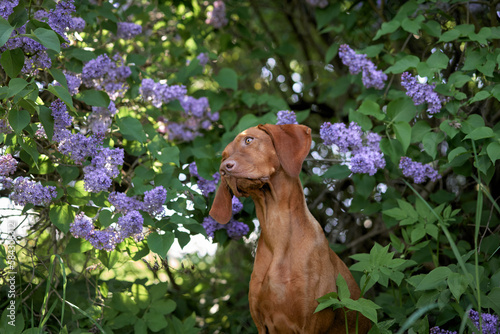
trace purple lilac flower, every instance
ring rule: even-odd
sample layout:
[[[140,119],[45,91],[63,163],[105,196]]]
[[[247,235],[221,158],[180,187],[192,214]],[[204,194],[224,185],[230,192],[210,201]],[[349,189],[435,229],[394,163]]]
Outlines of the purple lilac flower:
[[[117,230],[118,228],[117,237],[117,243],[118,243],[131,236],[134,236],[138,241],[143,239],[142,233],[143,227],[143,218],[139,211],[135,210],[131,210],[123,216],[118,219]]]
[[[61,101],[62,100],[57,99],[52,103],[50,108],[52,116],[54,120],[54,126],[53,141],[60,142],[67,139],[71,134],[71,132],[65,128],[71,125],[73,121],[73,117],[68,114],[66,104]]]
[[[362,71],[362,81],[366,88],[373,87],[380,90],[384,88],[384,83],[387,79],[387,75],[381,71],[374,65],[372,61],[368,60],[366,54],[356,54],[348,45],[344,44],[339,47],[339,55],[344,65],[348,66],[351,74],[356,74]]]
[[[85,190],[95,193],[106,190],[112,185],[112,178],[118,177],[119,171],[118,166],[123,164],[124,160],[124,150],[119,148],[113,149],[107,148],[103,148],[97,155],[93,157],[91,164],[83,168],[84,174],[84,186]]]
[[[290,124],[298,124],[295,113],[292,111],[286,110],[282,110],[277,113],[277,125]]]
[[[428,177],[433,182],[439,179],[441,179],[441,175],[437,171],[427,164],[425,165],[421,163],[412,161],[413,160],[407,157],[402,157],[400,161],[399,168],[402,169],[402,172],[405,177],[412,177],[415,183],[417,184],[425,182]]]
[[[52,186],[48,186],[44,187],[40,182],[33,181],[27,177],[18,177],[13,181],[12,186],[12,192],[10,195],[10,199],[18,205],[25,206],[28,202],[36,206],[46,206],[57,196],[56,187]]]
[[[215,29],[219,29],[227,25],[228,21],[226,17],[226,9],[225,4],[222,0],[218,0],[213,3],[213,10],[208,12],[207,13],[207,18],[205,22],[207,24],[212,25]]]
[[[190,96],[184,96],[183,98],[179,100],[181,105],[181,106],[187,114],[191,114],[196,117],[200,118],[204,116],[205,112],[210,108],[209,105],[208,99],[206,97],[202,97],[198,99],[195,98]]]
[[[237,240],[249,233],[249,227],[245,223],[237,221],[233,219],[229,222],[229,223],[225,225],[226,230],[229,237],[233,239]]]
[[[0,176],[0,190],[11,189],[13,185],[13,181],[12,178],[4,176]]]
[[[0,156],[0,176],[6,176],[12,174],[16,171],[18,162],[15,158],[13,158],[11,154],[5,154],[7,155]]]
[[[84,29],[86,25],[86,23],[84,19],[77,17],[73,17],[72,20],[71,25],[71,29],[72,29],[78,32],[82,32]]]
[[[214,233],[218,230],[224,228],[224,225],[220,224],[211,217],[209,216],[204,218],[202,225],[204,228],[208,236],[213,238],[214,237]]]
[[[378,170],[385,167],[385,161],[384,156],[380,149],[379,144],[381,137],[377,134],[370,132],[363,133],[361,128],[356,122],[351,122],[348,128],[342,123],[335,123],[325,122],[320,129],[320,136],[326,145],[336,145],[340,153],[344,154],[349,152],[351,153],[350,164],[350,168],[353,173],[366,173],[373,176]]]
[[[232,201],[232,211],[233,215],[238,213],[243,209],[243,205],[239,199],[235,196],[233,196]]]
[[[108,197],[108,201],[114,206],[117,211],[124,213],[134,210],[143,209],[143,203],[135,197],[129,197],[124,193],[120,193],[115,191],[110,193]]]
[[[450,331],[442,329],[437,326],[431,328],[429,333],[432,334],[457,334],[457,332],[455,331]]]
[[[381,169],[385,167],[385,162],[383,153],[378,150],[373,150],[370,146],[365,146],[356,151],[350,162],[352,167],[350,168],[353,173],[366,173],[370,175],[374,175],[378,169]]]
[[[90,242],[94,248],[101,250],[111,251],[115,249],[116,245],[118,242],[118,237],[116,231],[109,227],[103,230],[94,230],[91,234],[87,236],[86,240]]]
[[[70,133],[66,138],[59,142],[58,150],[63,154],[69,157],[77,164],[81,164],[90,156],[94,155],[101,145],[103,138],[99,136],[91,135],[87,137],[80,133],[72,134]]]
[[[92,221],[82,212],[77,215],[76,215],[74,220],[70,225],[70,231],[75,238],[82,238],[87,239],[90,234],[94,232],[94,226]]]
[[[217,172],[213,174],[213,180],[207,180],[202,177],[198,175],[197,167],[195,162],[193,162],[189,165],[189,169],[191,176],[198,178],[197,184],[200,189],[202,192],[203,196],[208,197],[209,194],[216,191],[217,186],[218,181],[219,183],[220,178],[220,174]]]
[[[116,114],[117,110],[114,102],[110,100],[110,104],[107,108],[103,107],[92,107],[92,112],[88,118],[88,123],[91,130],[95,135],[103,136],[112,124],[112,117]]]
[[[61,0],[57,2],[55,9],[50,10],[47,14],[48,19],[48,23],[52,29],[68,41],[66,34],[66,29],[72,27],[72,13],[75,12],[75,7],[72,0]]]
[[[144,201],[143,210],[147,212],[154,217],[164,213],[163,203],[164,205],[166,198],[167,192],[162,185],[144,193]]]
[[[208,54],[206,53],[201,53],[196,57],[199,61],[199,63],[202,67],[204,66],[208,63],[209,59]]]
[[[0,134],[4,134],[3,133],[7,134],[12,132],[12,128],[11,128],[7,119],[0,119]]]
[[[0,16],[4,18],[6,20],[8,20],[8,18],[13,12],[15,7],[18,5],[19,1],[20,0],[12,0],[8,1],[0,1]]]
[[[473,323],[476,328],[481,330],[483,334],[496,334],[499,332],[500,324],[498,316],[492,314],[486,313],[481,313],[481,327],[480,329],[479,317],[479,312],[471,309],[469,312],[469,317]]]
[[[157,108],[161,107],[163,103],[168,103],[176,99],[180,100],[187,92],[186,86],[180,85],[176,85],[168,86],[167,84],[157,83],[150,79],[143,79],[141,83],[140,93],[145,101],[151,102],[153,106]]]
[[[328,7],[328,0],[306,0],[306,2],[310,5],[314,7],[325,8],[327,5]]]
[[[123,97],[126,91],[129,87],[126,80],[131,74],[131,69],[127,66],[123,65],[124,59],[117,54],[111,59],[105,54],[103,54],[85,64],[82,71],[82,80],[85,86],[107,92],[111,100],[115,100],[119,97]]]
[[[401,76],[401,84],[407,91],[406,95],[412,98],[415,105],[419,105],[427,102],[427,112],[430,114],[434,114],[439,112],[442,108],[442,104],[447,99],[442,97],[437,93],[434,90],[436,83],[431,84],[427,84],[419,83],[416,78],[409,73],[405,71]]]
[[[126,22],[118,22],[117,27],[117,37],[124,39],[131,39],[138,35],[142,33],[142,26],[134,23]]]

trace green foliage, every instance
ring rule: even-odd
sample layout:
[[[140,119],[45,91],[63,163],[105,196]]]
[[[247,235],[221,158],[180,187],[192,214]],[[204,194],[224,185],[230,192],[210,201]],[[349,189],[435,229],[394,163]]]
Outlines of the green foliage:
[[[500,315],[500,222],[498,161],[500,157],[500,128],[498,122],[500,102],[500,34],[494,4],[459,1],[331,1],[325,8],[316,8],[301,0],[295,3],[274,1],[263,6],[251,1],[226,0],[228,24],[218,30],[204,22],[212,4],[199,1],[122,1],[106,2],[76,1],[76,16],[84,19],[87,27],[80,33],[68,32],[67,41],[42,19],[35,20],[35,11],[55,9],[57,1],[21,1],[7,19],[0,17],[0,120],[10,125],[0,133],[1,155],[11,154],[19,164],[12,178],[26,177],[57,188],[57,197],[46,207],[27,204],[18,213],[2,210],[2,239],[18,245],[0,247],[0,269],[15,273],[15,294],[1,301],[0,333],[11,333],[8,305],[15,299],[15,332],[190,333],[256,333],[249,314],[247,292],[252,263],[253,238],[236,241],[229,239],[225,230],[218,230],[212,240],[220,245],[216,256],[171,259],[169,251],[176,241],[183,249],[195,235],[207,236],[202,224],[214,195],[204,196],[193,187],[198,179],[189,174],[188,164],[196,162],[200,177],[210,181],[218,169],[221,151],[238,132],[261,123],[275,123],[277,110],[295,110],[299,122],[313,128],[313,157],[305,162],[302,177],[311,211],[323,226],[330,241],[358,279],[364,297],[353,301],[341,276],[337,281],[338,291],[319,298],[319,309],[344,307],[359,311],[374,322],[372,332],[422,333],[435,326],[464,333],[474,330],[467,316],[468,309]],[[79,164],[60,152],[53,138],[56,131],[50,104],[59,98],[74,119],[69,131],[89,135],[92,107],[107,108],[112,100],[118,109],[102,145],[125,150],[124,164],[108,190],[93,194],[84,187],[85,166],[90,165],[92,156]],[[140,198],[156,186],[167,188],[166,215],[158,218],[144,213],[145,240],[124,239],[113,251],[97,250],[86,240],[74,237],[69,230],[77,214],[84,213],[100,229],[115,225],[124,214],[115,211],[107,197],[113,190]],[[386,166],[374,175],[355,174],[316,136],[325,122],[357,122],[364,131],[379,133]],[[192,140],[173,139],[164,123],[184,122],[187,116],[177,99],[156,107],[141,96],[141,81],[146,78],[172,85],[185,85],[189,96],[208,98],[211,111],[220,113],[219,121],[199,130],[200,136]],[[117,98],[100,89],[83,85],[75,96],[70,91],[66,71],[81,75],[85,64],[103,54],[124,56],[123,64],[131,68],[123,95]],[[362,74],[351,74],[338,55],[341,43],[361,52],[389,77],[383,90],[364,87]],[[426,103],[416,105],[400,84],[403,71],[426,79],[446,101],[438,114],[429,115]],[[441,180],[416,184],[402,175],[399,165],[402,156],[438,168]],[[24,69],[36,56],[18,46],[9,49],[9,40],[22,37],[39,42],[52,62],[51,68]],[[131,39],[118,38],[119,21],[141,24],[143,33]],[[248,198],[238,218],[253,229],[254,207]],[[6,296],[10,288],[7,274],[0,290]],[[204,66],[196,56],[204,52],[210,61]],[[25,217],[31,217],[27,233],[21,233]],[[0,185],[0,197],[9,197],[10,191]],[[20,233],[20,239],[12,239],[8,232]],[[16,30],[26,25],[21,37]]]

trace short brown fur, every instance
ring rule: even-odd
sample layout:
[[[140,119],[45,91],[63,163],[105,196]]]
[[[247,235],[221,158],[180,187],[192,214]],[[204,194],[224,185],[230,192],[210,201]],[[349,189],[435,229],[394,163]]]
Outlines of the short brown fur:
[[[353,299],[359,299],[360,290],[347,267],[330,248],[320,225],[308,210],[299,176],[303,161],[309,152],[311,143],[311,131],[308,127],[300,125],[261,125],[243,131],[224,150],[220,169],[221,181],[210,214],[215,219],[224,225],[231,219],[231,202],[232,194],[239,196],[252,196],[261,228],[249,292],[250,313],[260,333],[346,333],[346,327],[343,309],[334,311],[329,309],[314,313],[318,303],[316,299],[330,292],[337,291],[336,279],[339,274],[346,280]],[[359,314],[358,333],[366,333],[370,327],[370,321]],[[348,323],[349,333],[355,333],[356,325],[356,312],[348,312]]]

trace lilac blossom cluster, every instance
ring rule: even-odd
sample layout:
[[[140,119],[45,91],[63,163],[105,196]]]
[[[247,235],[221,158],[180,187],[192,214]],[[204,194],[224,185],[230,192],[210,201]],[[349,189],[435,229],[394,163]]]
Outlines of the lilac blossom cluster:
[[[145,101],[151,102],[154,107],[160,108],[164,102],[166,104],[172,101],[177,99],[179,100],[186,95],[187,91],[186,87],[182,85],[176,85],[168,86],[167,84],[157,83],[151,79],[143,79],[139,90],[142,97]]]
[[[90,242],[94,248],[109,251],[114,250],[117,244],[129,237],[134,237],[134,239],[138,241],[143,239],[143,216],[136,210],[132,210],[119,217],[117,223],[110,226],[102,230],[96,228],[91,219],[87,217],[82,213],[78,214],[70,226],[70,231],[75,238],[82,238]]]
[[[479,312],[471,309],[468,315],[471,320],[476,328],[481,330],[481,334],[495,334],[499,333],[500,327],[499,317],[492,314],[486,313],[481,313],[481,325],[479,319]]]
[[[111,125],[112,121],[112,117],[117,113],[117,109],[114,102],[110,100],[110,104],[107,108],[103,107],[92,107],[92,111],[87,120],[90,129],[93,133],[99,137],[104,136],[107,131]]]
[[[185,96],[179,100],[184,110],[184,114],[181,116],[184,118],[184,122],[172,122],[161,116],[158,121],[166,126],[164,126],[159,128],[159,132],[168,134],[169,139],[173,140],[190,141],[201,135],[200,129],[208,130],[212,126],[212,122],[218,121],[219,117],[219,112],[211,113],[208,100],[205,96],[198,99],[189,96]]]
[[[356,54],[348,45],[344,44],[339,47],[339,55],[344,65],[348,66],[351,74],[356,74],[362,71],[362,80],[365,87],[368,88],[373,87],[380,90],[384,88],[385,82],[387,79],[387,75],[380,70],[377,70],[377,68],[373,63],[373,62],[367,59],[367,55],[363,54]]]
[[[128,39],[126,40],[131,39],[138,35],[142,33],[142,26],[134,23],[126,22],[118,22],[117,27],[117,38]]]
[[[219,29],[227,25],[228,21],[226,17],[226,7],[224,2],[220,0],[218,0],[213,2],[213,10],[208,12],[207,13],[207,18],[205,22],[205,23],[210,25],[214,27],[215,29]]]
[[[126,213],[132,210],[142,210],[154,217],[158,217],[164,215],[164,209],[163,205],[166,201],[167,191],[163,186],[158,186],[149,191],[145,191],[143,201],[140,200],[136,197],[128,197],[125,193],[113,192],[108,196],[108,200],[118,212]]]
[[[413,178],[415,183],[418,184],[425,182],[427,178],[434,182],[441,178],[441,175],[433,168],[427,164],[425,165],[421,163],[414,161],[408,157],[403,157],[400,159],[399,168],[401,169],[404,176]]]
[[[103,137],[92,135],[88,137],[80,133],[74,134],[66,128],[72,124],[73,119],[69,114],[65,103],[58,99],[51,104],[51,109],[54,120],[54,133],[52,139],[53,140],[59,143],[58,148],[59,152],[71,158],[76,164],[80,164],[97,151],[101,145]]]
[[[72,20],[72,29],[78,32],[82,32],[84,29],[86,25],[86,23],[84,19],[77,17],[73,17]]]
[[[56,187],[52,186],[47,186],[45,187],[39,182],[34,181],[27,177],[18,177],[11,183],[12,191],[9,197],[15,204],[23,206],[30,203],[36,206],[47,206],[52,200],[52,199],[57,197]]]
[[[113,101],[119,97],[123,97],[129,87],[126,80],[131,74],[131,70],[128,66],[124,65],[124,59],[119,54],[115,54],[112,59],[105,54],[103,54],[85,64],[82,70],[82,80],[85,86],[89,88],[94,88],[98,90],[105,91]]]
[[[407,90],[406,95],[410,97],[413,101],[415,105],[419,105],[427,102],[427,111],[429,114],[433,114],[437,113],[441,110],[443,101],[444,103],[447,100],[434,91],[436,84],[429,84],[419,83],[416,78],[409,73],[405,71],[401,76],[401,85]]]
[[[212,175],[213,179],[214,180],[207,180],[200,176],[199,176],[196,164],[197,163],[193,162],[189,164],[189,171],[192,177],[194,177],[198,179],[197,184],[202,193],[203,196],[208,197],[209,194],[215,191],[217,187],[217,183],[218,183],[220,179],[220,175],[218,171]]]
[[[12,188],[13,179],[8,175],[12,175],[16,171],[18,162],[11,154],[7,154],[0,157],[0,189],[8,189]]]
[[[123,164],[124,158],[124,153],[123,149],[119,148],[112,149],[108,148],[102,148],[92,159],[91,164],[86,166],[83,168],[84,174],[84,187],[86,191],[96,193],[107,190],[112,185],[112,179],[118,176],[120,171],[118,167]]]
[[[45,69],[50,68],[52,64],[44,46],[40,43],[28,37],[23,36],[26,32],[26,24],[12,31],[11,38],[0,49],[0,54],[8,49],[13,49],[20,48],[26,55],[30,55],[25,60],[22,70],[23,74],[37,75],[41,69]],[[74,23],[72,15],[75,11],[74,0],[61,0],[57,2],[55,7],[49,11],[41,10],[36,12],[33,17],[37,20],[46,21],[53,30],[64,38],[68,42],[68,38],[66,35],[66,30],[73,29]],[[7,20],[9,16],[13,13],[13,9],[18,5],[19,1],[16,0],[12,1],[2,1],[0,4],[0,15]]]
[[[286,110],[282,110],[277,113],[277,125],[292,124],[298,124],[295,113],[292,111]]]
[[[435,327],[430,328],[429,334],[457,334],[457,332],[455,331],[451,331],[443,329],[442,330],[439,326],[435,326]]]
[[[239,240],[242,237],[249,233],[249,229],[248,225],[242,222],[236,221],[238,220],[231,219],[230,222],[224,225],[219,223],[209,216],[209,217],[204,218],[202,225],[205,229],[208,236],[213,238],[217,230],[225,229],[229,237],[235,240]]]
[[[351,122],[348,128],[344,123],[335,123],[325,122],[320,129],[320,136],[325,145],[333,145],[337,146],[339,153],[344,154],[350,153],[350,170],[354,173],[367,173],[373,175],[380,169],[385,168],[385,161],[384,156],[380,149],[379,145],[381,138],[378,134],[368,131],[364,133],[359,125],[355,122]]]

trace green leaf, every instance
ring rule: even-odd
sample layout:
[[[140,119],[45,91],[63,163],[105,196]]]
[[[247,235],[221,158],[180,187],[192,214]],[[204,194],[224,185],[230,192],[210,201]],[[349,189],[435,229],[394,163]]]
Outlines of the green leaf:
[[[400,142],[402,144],[403,150],[406,153],[411,141],[411,135],[412,129],[409,123],[405,122],[396,122],[398,123],[394,123],[394,129],[396,136],[396,137]]]
[[[72,98],[67,88],[60,86],[49,85],[47,89],[47,90],[51,92],[64,102],[71,111],[75,111],[76,110],[73,104]]]
[[[23,149],[30,155],[35,163],[36,164],[38,160],[39,156],[39,152],[38,152],[36,143],[33,138],[29,137],[23,137],[25,138],[20,138],[20,144]]]
[[[400,22],[394,20],[392,21],[382,23],[382,25],[380,29],[377,32],[373,40],[377,40],[378,39],[382,36],[386,34],[392,33],[396,31],[400,26],[401,25]]]
[[[495,164],[496,160],[500,159],[500,143],[498,142],[492,142],[487,146],[486,150],[489,157],[493,164]]]
[[[25,80],[21,78],[15,78],[11,80],[10,79],[9,86],[8,84],[9,89],[8,93],[7,98],[14,96],[23,90],[28,84],[29,83]]]
[[[471,276],[467,277],[463,274],[457,273],[452,272],[447,278],[447,282],[451,292],[456,300],[459,302],[460,301],[460,297],[464,294],[467,289],[468,286],[471,282]]]
[[[151,304],[151,309],[159,314],[166,315],[171,313],[176,309],[177,305],[175,301],[171,299],[161,299]]]
[[[150,250],[158,254],[163,260],[166,256],[168,251],[172,245],[175,239],[175,234],[169,231],[165,231],[165,233],[161,235],[155,232],[149,235],[147,240]]]
[[[416,112],[416,108],[411,99],[407,98],[402,98],[391,101],[388,105],[387,108],[387,114],[390,120],[394,122],[409,122],[415,118]]]
[[[330,61],[337,55],[339,48],[339,44],[337,43],[333,43],[328,49],[325,55],[325,63],[330,63]]]
[[[430,20],[422,24],[422,30],[423,30],[431,36],[434,37],[440,37],[441,35],[441,25],[437,22],[433,20]]]
[[[432,68],[442,69],[446,69],[447,68],[449,63],[449,59],[445,54],[440,51],[435,51],[426,61],[428,65]]]
[[[329,179],[335,179],[339,180],[347,178],[351,173],[351,172],[348,166],[344,165],[337,164],[332,166],[322,175],[322,178]]]
[[[160,150],[160,156],[158,159],[160,162],[165,163],[173,163],[178,166],[180,166],[179,163],[179,159],[180,151],[178,147],[176,146],[172,146],[170,147],[166,147]]]
[[[36,36],[36,40],[40,42],[45,47],[58,53],[60,52],[60,42],[58,37],[56,33],[52,30],[47,29],[43,28],[37,28],[37,29],[33,31],[33,35]]]
[[[495,134],[491,128],[487,127],[481,127],[475,129],[467,135],[464,139],[465,140],[467,139],[478,140],[486,138],[490,138],[495,136]]]
[[[2,47],[7,41],[10,37],[13,31],[14,31],[14,27],[11,26],[7,20],[6,20],[2,17],[0,17],[0,47]]]
[[[236,73],[233,69],[229,68],[224,68],[219,71],[219,73],[214,78],[217,83],[223,88],[231,89],[235,91],[238,89],[238,77]]]
[[[431,157],[435,160],[437,153],[437,147],[444,139],[444,134],[441,132],[430,132],[424,136],[422,142],[424,149],[429,155]]]
[[[346,281],[341,274],[338,274],[336,282],[338,296],[341,301],[343,301],[343,299],[350,298],[350,293],[349,288]]]
[[[158,332],[168,326],[168,322],[162,314],[152,311],[151,311],[144,314],[143,319],[147,324],[150,330],[154,332]]]
[[[52,116],[52,112],[51,109],[44,106],[39,106],[38,111],[38,116],[41,122],[47,136],[48,140],[52,140],[52,138],[54,130],[54,120]]]
[[[29,112],[25,110],[22,110],[12,109],[9,111],[8,118],[9,122],[13,130],[17,133],[21,133],[24,128],[30,123],[31,117]]]
[[[24,53],[20,47],[15,49],[9,50],[9,49],[4,51],[1,56],[0,63],[7,74],[10,78],[14,78],[18,76],[24,64]]]
[[[91,106],[102,107],[106,108],[109,107],[110,102],[110,98],[109,97],[106,93],[102,91],[92,90],[84,90],[86,91],[81,91],[75,98],[81,101],[82,101]]]
[[[66,77],[63,72],[59,69],[56,68],[52,68],[48,70],[49,72],[56,81],[60,84],[67,89],[68,89],[68,86]]]
[[[425,19],[423,15],[418,15],[414,20],[410,19],[407,17],[403,19],[401,23],[401,27],[406,31],[416,35],[418,35],[422,23]]]
[[[357,300],[353,300],[349,298],[349,299],[343,301],[343,306],[353,311],[357,311],[361,313],[370,320],[375,323],[377,322],[377,309],[382,308],[370,300],[362,298],[360,298]]]
[[[65,203],[61,203],[63,204],[59,204],[51,206],[49,213],[49,217],[52,222],[61,232],[65,233],[69,233],[70,224],[74,221],[75,215],[74,210],[71,205]]]
[[[472,98],[467,102],[470,104],[479,101],[481,101],[490,97],[491,95],[491,93],[487,91],[479,91],[479,92],[475,94],[473,98]]]
[[[435,289],[443,285],[446,280],[453,272],[447,267],[437,267],[427,274],[417,286],[415,290],[418,291],[430,290]]]
[[[404,72],[411,68],[417,68],[420,62],[419,58],[413,55],[407,55],[402,58],[396,61],[395,64],[388,68],[385,72],[390,73],[395,73],[395,74]]]
[[[381,110],[379,104],[373,101],[369,100],[364,100],[360,106],[357,111],[363,115],[372,116],[379,120],[383,120],[386,116]]]
[[[458,39],[460,36],[460,32],[457,30],[452,29],[452,30],[447,31],[442,34],[439,40],[439,42],[449,42]]]
[[[132,140],[136,140],[142,143],[146,142],[147,138],[141,123],[138,119],[131,117],[127,117],[123,118],[119,118],[116,122],[120,129],[120,133],[127,139]]]

